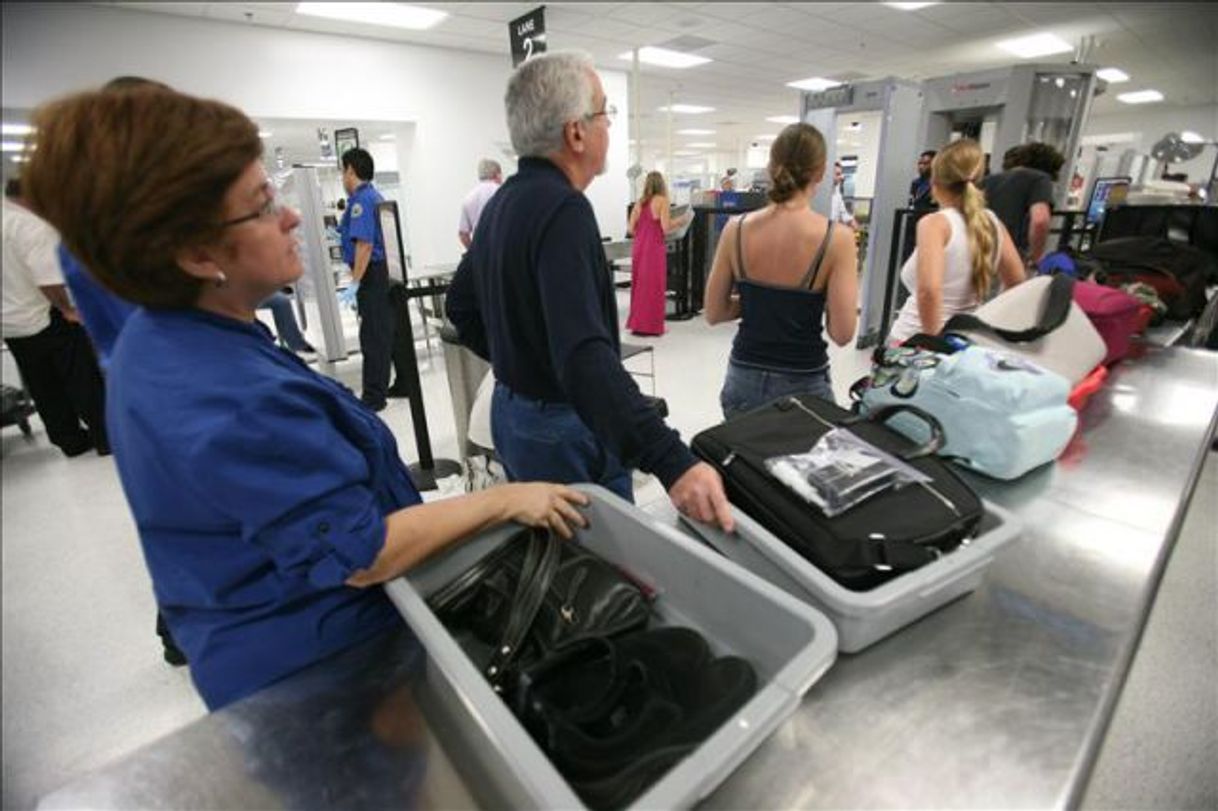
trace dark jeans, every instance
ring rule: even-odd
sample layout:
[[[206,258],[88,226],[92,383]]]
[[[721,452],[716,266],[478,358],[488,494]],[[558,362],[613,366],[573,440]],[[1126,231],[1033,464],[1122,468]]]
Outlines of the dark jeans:
[[[809,394],[817,396],[830,402],[835,402],[828,368],[812,373],[796,373],[771,371],[729,363],[728,371],[719,399],[726,420],[766,404],[780,397],[799,394]]]
[[[292,302],[286,295],[280,292],[273,295],[258,305],[258,309],[267,309],[271,310],[279,340],[293,351],[302,351],[312,348],[301,332],[295,317]]]
[[[496,451],[511,481],[544,481],[568,484],[589,482],[598,484],[633,503],[631,474],[591,431],[569,404],[541,402],[513,393],[506,385],[496,382],[492,401],[492,433]]]
[[[382,405],[386,400],[390,374],[391,352],[394,332],[388,290],[388,276],[387,265],[382,261],[370,263],[360,283],[356,298],[360,320],[359,337],[361,353],[363,357],[362,378],[363,391],[360,398],[370,405]]]
[[[47,431],[50,441],[68,455],[75,455],[93,448],[109,453],[109,448],[105,425],[105,396],[104,383],[91,342],[82,326],[65,319],[56,308],[52,308],[50,325],[34,336],[5,339],[15,361],[24,384]]]

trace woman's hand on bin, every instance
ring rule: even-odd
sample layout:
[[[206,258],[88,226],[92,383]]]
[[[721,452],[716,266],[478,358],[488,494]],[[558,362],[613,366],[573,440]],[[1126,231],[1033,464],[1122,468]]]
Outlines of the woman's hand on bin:
[[[500,492],[507,519],[531,527],[551,529],[565,539],[571,539],[574,533],[572,527],[588,527],[588,519],[576,509],[575,505],[585,506],[590,502],[587,496],[567,486],[545,483],[518,483],[502,485],[495,489]]]
[[[673,505],[684,515],[707,524],[717,525],[726,532],[730,533],[734,532],[734,521],[719,473],[707,463],[699,462],[687,470],[673,485],[668,492]]]

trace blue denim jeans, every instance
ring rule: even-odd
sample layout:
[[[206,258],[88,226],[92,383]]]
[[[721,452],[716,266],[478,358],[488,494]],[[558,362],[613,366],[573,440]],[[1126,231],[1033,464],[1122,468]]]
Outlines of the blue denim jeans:
[[[720,403],[726,420],[782,397],[799,394],[810,394],[834,403],[829,369],[808,373],[794,373],[771,371],[729,363],[728,370],[720,396]]]
[[[545,481],[569,484],[587,482],[598,484],[633,503],[631,474],[591,431],[569,404],[537,401],[512,392],[505,384],[496,382],[492,400],[492,435],[497,453],[511,481]]]
[[[302,351],[311,347],[301,332],[294,314],[292,301],[282,292],[278,292],[258,305],[258,309],[269,309],[272,313],[279,339],[292,351]]]

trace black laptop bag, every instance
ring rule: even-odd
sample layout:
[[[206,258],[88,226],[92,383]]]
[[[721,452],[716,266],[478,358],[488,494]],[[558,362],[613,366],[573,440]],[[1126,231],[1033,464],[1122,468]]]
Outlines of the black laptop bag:
[[[731,502],[844,587],[858,591],[868,590],[932,561],[974,535],[984,511],[980,500],[946,463],[932,455],[942,443],[942,428],[932,416],[912,406],[898,405],[861,417],[816,397],[805,395],[782,398],[696,435],[692,443],[693,451],[720,471]],[[834,427],[846,427],[860,438],[896,456],[930,477],[930,482],[883,491],[831,518],[771,475],[764,463],[768,457],[809,451],[819,438]],[[932,439],[921,447],[882,424],[900,410],[911,412],[931,425]]]

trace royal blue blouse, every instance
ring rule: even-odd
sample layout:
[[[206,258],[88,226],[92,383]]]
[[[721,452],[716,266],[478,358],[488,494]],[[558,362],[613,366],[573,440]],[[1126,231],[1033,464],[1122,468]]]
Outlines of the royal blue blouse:
[[[356,571],[370,566],[385,543],[385,515],[420,501],[387,426],[342,385],[313,371],[291,353],[276,347],[267,328],[200,311],[153,311],[140,308],[129,318],[115,346],[107,379],[107,418],[112,450],[138,530],[159,607],[190,663],[192,678],[209,708],[215,710],[303,667],[402,622],[381,588],[357,589],[343,584]]]

